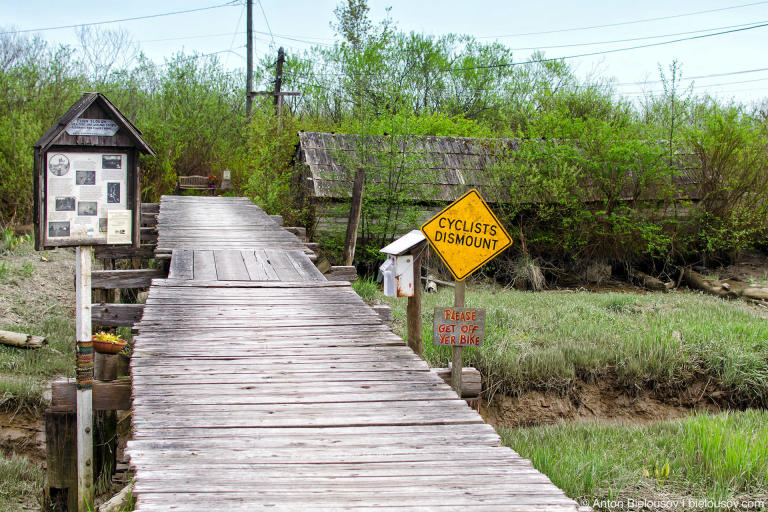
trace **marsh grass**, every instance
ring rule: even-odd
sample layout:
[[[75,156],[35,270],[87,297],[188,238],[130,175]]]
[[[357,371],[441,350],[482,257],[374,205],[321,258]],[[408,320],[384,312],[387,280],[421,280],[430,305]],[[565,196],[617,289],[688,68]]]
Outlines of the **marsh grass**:
[[[24,457],[15,455],[7,456],[0,450],[0,512],[15,512],[26,509],[39,503],[40,493],[45,477],[45,472],[42,465]]]
[[[739,301],[727,301],[701,294],[681,291],[666,294],[606,293],[555,291],[532,293],[481,285],[469,287],[466,297],[467,306],[487,308],[486,340],[483,348],[465,348],[465,361],[482,372],[488,389],[513,394],[532,389],[567,390],[576,378],[589,379],[609,375],[628,389],[649,388],[674,392],[699,379],[707,380],[725,390],[734,405],[768,406],[768,321],[754,308]],[[423,294],[423,322],[424,356],[432,366],[446,366],[450,358],[450,348],[432,346],[432,320],[435,306],[452,305],[452,288],[442,288],[437,294]],[[385,298],[379,291],[376,300],[392,305],[396,332],[405,337],[405,299]]]
[[[46,403],[44,393],[50,381],[59,376],[73,377],[74,371],[74,304],[73,281],[71,270],[73,261],[71,253],[61,250],[46,254],[45,262],[39,253],[35,252],[31,240],[23,239],[11,249],[6,249],[0,257],[0,264],[10,269],[4,277],[0,272],[0,305],[7,313],[0,321],[0,329],[48,337],[49,344],[37,349],[24,349],[0,345],[0,408],[10,410],[22,408],[33,410],[40,408]]]
[[[597,423],[575,423],[519,429],[504,429],[500,431],[504,443],[532,462],[537,469],[545,474],[570,497],[586,502],[596,499],[616,499],[621,496],[638,498],[663,492],[682,496],[726,500],[735,496],[768,494],[768,412],[756,409],[715,415],[698,415],[683,419],[644,426],[612,425]],[[659,468],[669,467],[667,477]]]

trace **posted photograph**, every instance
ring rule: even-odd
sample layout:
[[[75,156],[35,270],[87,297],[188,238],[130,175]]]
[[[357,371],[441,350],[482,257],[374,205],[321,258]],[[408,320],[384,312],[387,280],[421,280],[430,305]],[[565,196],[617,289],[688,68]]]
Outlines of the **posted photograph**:
[[[49,227],[48,234],[49,237],[70,237],[70,224],[67,220],[67,222],[49,222],[48,227]]]
[[[78,201],[78,207],[77,211],[79,216],[96,216],[97,214],[98,206],[97,208],[98,203],[94,201],[93,202],[87,201]]]
[[[107,222],[107,218],[99,218],[99,232],[102,233],[106,233],[107,231],[107,227],[108,223]]]
[[[122,155],[102,155],[102,169],[121,169]]]
[[[76,200],[75,197],[57,197],[55,200],[55,211],[75,211]]]
[[[119,182],[107,182],[107,203],[120,203],[121,199],[121,187]]]
[[[48,167],[51,173],[56,176],[63,176],[67,174],[69,170],[70,166],[70,162],[68,158],[61,154],[53,154],[50,158]]]
[[[96,182],[95,171],[76,171],[76,185],[95,185]]]

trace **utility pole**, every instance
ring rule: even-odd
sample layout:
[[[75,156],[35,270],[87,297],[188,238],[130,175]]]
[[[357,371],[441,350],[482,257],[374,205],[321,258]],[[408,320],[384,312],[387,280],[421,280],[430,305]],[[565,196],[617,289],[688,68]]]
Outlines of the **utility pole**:
[[[278,116],[281,114],[282,108],[283,99],[281,95],[282,79],[282,75],[283,65],[285,58],[284,48],[280,47],[278,51],[278,56],[276,66],[275,86],[274,95],[274,104],[277,108],[277,112]]]
[[[280,116],[282,112],[283,98],[286,96],[300,96],[299,92],[282,92],[283,70],[283,65],[285,61],[285,55],[284,48],[280,47],[278,51],[278,56],[276,64],[275,79],[275,84],[274,91],[266,91],[254,92],[249,94],[249,102],[251,97],[256,95],[263,96],[273,96],[273,101],[275,108],[276,115]]]
[[[253,72],[253,32],[252,28],[253,22],[253,0],[247,0],[247,66],[246,89],[246,113],[247,117],[250,117],[252,106]]]

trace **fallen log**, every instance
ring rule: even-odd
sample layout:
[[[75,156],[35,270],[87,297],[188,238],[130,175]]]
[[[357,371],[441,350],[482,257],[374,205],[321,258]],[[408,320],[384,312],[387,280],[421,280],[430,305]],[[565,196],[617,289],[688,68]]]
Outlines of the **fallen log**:
[[[735,298],[736,294],[730,289],[723,288],[722,284],[716,280],[708,280],[701,274],[689,268],[685,268],[683,271],[683,279],[689,287],[693,288],[718,297],[725,298]]]
[[[8,331],[0,331],[0,344],[22,348],[28,348],[33,349],[38,348],[48,343],[48,339],[45,337],[31,335],[27,334]]]
[[[741,298],[756,301],[768,301],[768,288],[763,288],[747,286],[740,288],[733,281],[729,283],[716,280],[708,280],[702,275],[688,268],[684,269],[684,279],[689,287],[700,290],[712,295],[723,298]]]
[[[644,288],[654,291],[660,291],[665,292],[674,287],[674,282],[666,283],[652,276],[637,270],[629,269],[628,273],[633,282]]]
[[[482,380],[480,372],[476,369],[472,367],[464,367],[462,370],[462,398],[467,399],[479,398],[482,390]],[[432,368],[431,371],[436,374],[448,384],[450,384],[451,371],[450,368]]]

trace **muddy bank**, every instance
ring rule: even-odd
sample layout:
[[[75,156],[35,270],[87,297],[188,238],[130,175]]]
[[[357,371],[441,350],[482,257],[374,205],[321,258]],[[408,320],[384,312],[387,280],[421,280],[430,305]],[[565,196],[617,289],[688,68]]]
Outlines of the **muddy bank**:
[[[480,412],[484,419],[495,427],[527,427],[559,423],[566,421],[599,421],[642,424],[685,417],[694,412],[718,412],[724,409],[723,401],[724,393],[705,381],[695,383],[676,396],[662,395],[652,390],[641,390],[631,396],[609,379],[593,382],[576,381],[570,391],[564,394],[554,391],[528,391],[517,396],[495,395],[490,402],[483,400],[480,405]]]
[[[0,450],[7,455],[14,454],[24,456],[32,460],[44,462],[46,458],[44,425],[41,417],[24,411],[16,412],[0,411]]]

